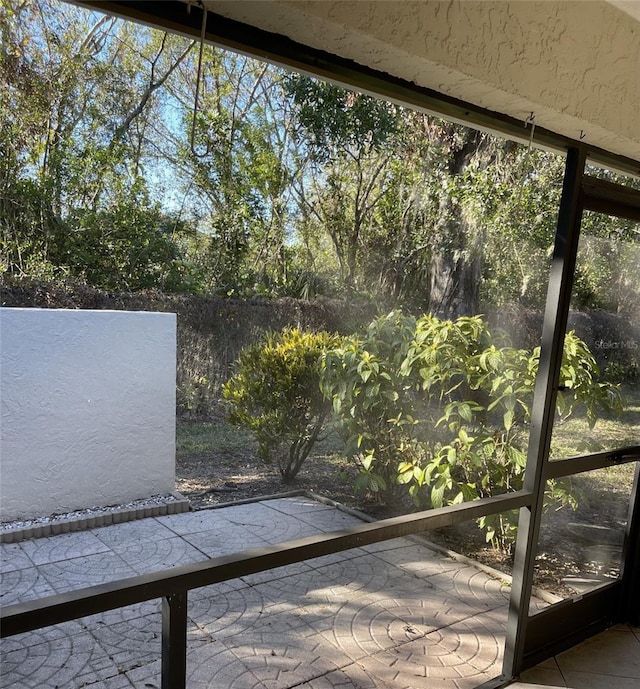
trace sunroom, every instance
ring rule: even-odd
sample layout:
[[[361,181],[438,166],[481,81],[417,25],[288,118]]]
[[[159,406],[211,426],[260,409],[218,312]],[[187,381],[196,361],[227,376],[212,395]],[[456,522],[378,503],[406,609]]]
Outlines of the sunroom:
[[[276,550],[241,553],[128,581],[61,595],[45,605],[32,602],[13,606],[3,618],[3,637],[162,597],[162,689],[185,687],[186,672],[187,600],[191,589],[362,547],[519,509],[507,622],[501,633],[500,668],[484,686],[520,686],[519,677],[536,666],[552,686],[557,666],[543,664],[576,645],[618,624],[639,641],[640,604],[640,413],[634,405],[624,409],[636,434],[622,442],[614,435],[598,451],[551,456],[552,439],[558,430],[556,411],[565,386],[562,376],[563,348],[582,259],[591,251],[598,226],[613,217],[626,223],[628,237],[637,237],[630,259],[620,259],[620,271],[629,275],[639,268],[637,246],[640,220],[640,5],[635,2],[542,2],[442,0],[407,1],[183,0],[160,2],[97,0],[78,4],[236,51],[422,112],[565,157],[565,169],[549,272],[524,480],[521,488],[495,496],[393,518],[279,546]],[[623,465],[633,474],[617,533],[607,533],[614,543],[596,540],[590,555],[613,574],[577,582],[573,590],[551,605],[535,605],[534,573],[538,564],[539,541],[545,526],[544,497],[549,484],[577,476],[590,476]],[[563,537],[565,547],[598,531],[598,515],[590,526],[572,524]],[[620,342],[595,338],[602,350],[631,350],[638,346],[632,335]],[[354,676],[343,686],[400,686],[382,674],[366,685]],[[426,675],[402,686],[440,687],[446,678]],[[279,687],[280,678],[271,678],[269,686]],[[631,303],[640,295],[631,288]]]

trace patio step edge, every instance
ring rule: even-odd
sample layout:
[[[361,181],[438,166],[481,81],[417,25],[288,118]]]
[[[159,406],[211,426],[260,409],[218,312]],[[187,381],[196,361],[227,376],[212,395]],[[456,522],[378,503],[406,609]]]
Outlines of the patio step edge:
[[[0,527],[0,544],[17,543],[21,541],[92,529],[96,528],[145,518],[162,516],[187,512],[192,510],[190,501],[178,492],[172,492],[169,499],[163,502],[150,503],[144,500],[137,501],[139,505],[114,506],[87,510],[79,510],[68,515],[56,515],[49,518],[45,521],[34,520],[34,524],[16,528],[11,525]]]

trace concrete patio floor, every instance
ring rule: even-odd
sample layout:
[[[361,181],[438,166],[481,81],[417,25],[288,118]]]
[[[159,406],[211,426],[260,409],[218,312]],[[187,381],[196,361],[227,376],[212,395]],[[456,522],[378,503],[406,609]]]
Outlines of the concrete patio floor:
[[[505,583],[468,564],[446,556],[412,540],[398,539],[190,591],[188,614],[187,686],[191,689],[285,689],[289,687],[359,689],[471,689],[500,674],[509,589]],[[362,522],[355,516],[303,497],[285,498],[146,519],[0,546],[2,577],[0,600],[3,605],[199,561],[245,549],[345,528]],[[160,687],[161,601],[152,601],[2,640],[0,688],[49,689],[152,689]],[[525,678],[533,682],[552,678],[545,673]]]

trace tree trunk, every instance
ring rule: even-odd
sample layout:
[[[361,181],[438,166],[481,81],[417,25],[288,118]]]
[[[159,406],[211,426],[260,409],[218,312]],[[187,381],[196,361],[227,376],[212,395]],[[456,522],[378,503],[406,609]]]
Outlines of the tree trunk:
[[[479,309],[479,292],[482,270],[482,233],[475,227],[476,223],[464,218],[464,212],[458,207],[452,207],[451,201],[447,199],[441,206],[441,218],[447,218],[440,222],[436,234],[437,244],[434,248],[431,269],[429,311],[435,315],[446,318],[455,318],[459,316],[477,314]]]
[[[483,253],[483,233],[473,210],[465,208],[465,203],[449,193],[448,189],[442,189],[440,200],[439,219],[435,227],[432,254],[429,311],[435,315],[446,318],[454,318],[465,315],[476,315],[479,309],[479,291],[482,273]],[[477,157],[483,153],[483,138],[478,132],[468,132],[461,147],[451,154],[448,172],[451,178],[460,177]]]

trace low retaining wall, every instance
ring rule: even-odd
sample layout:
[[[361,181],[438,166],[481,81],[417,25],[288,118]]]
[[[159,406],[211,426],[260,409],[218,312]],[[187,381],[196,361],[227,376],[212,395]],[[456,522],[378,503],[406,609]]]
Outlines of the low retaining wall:
[[[175,491],[175,431],[176,315],[165,313],[0,308],[0,384],[1,406],[0,431],[0,522],[68,512],[89,507],[121,504]]]

